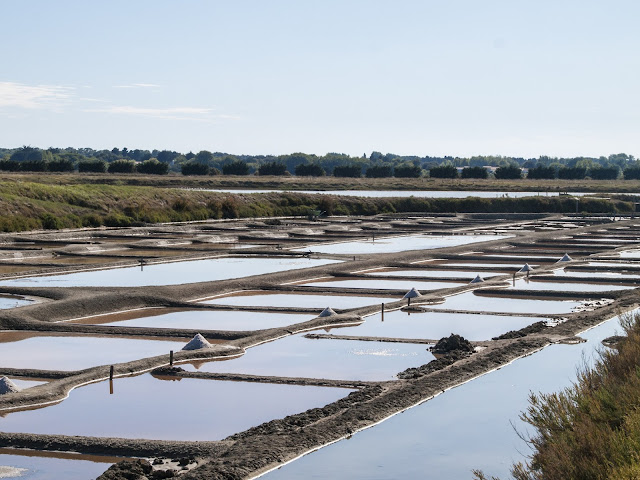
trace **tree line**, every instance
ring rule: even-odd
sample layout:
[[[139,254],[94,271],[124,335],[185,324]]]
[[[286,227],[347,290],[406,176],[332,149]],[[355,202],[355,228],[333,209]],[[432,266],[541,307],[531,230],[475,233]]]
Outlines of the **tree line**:
[[[580,179],[589,178],[605,180],[623,179],[640,179],[640,163],[634,156],[621,153],[598,158],[592,157],[559,158],[542,156],[535,159],[496,156],[452,157],[430,157],[402,156],[373,152],[368,156],[357,157],[336,153],[329,153],[323,156],[301,153],[275,156],[263,155],[234,155],[203,150],[197,153],[189,152],[185,154],[167,150],[130,150],[126,148],[107,150],[95,150],[88,148],[50,148],[46,150],[28,146],[15,149],[0,149],[0,171],[50,172],[137,173],[162,175],[174,172],[186,175],[273,175],[319,176],[383,178],[387,177],[408,178],[431,177],[435,178],[560,179]]]

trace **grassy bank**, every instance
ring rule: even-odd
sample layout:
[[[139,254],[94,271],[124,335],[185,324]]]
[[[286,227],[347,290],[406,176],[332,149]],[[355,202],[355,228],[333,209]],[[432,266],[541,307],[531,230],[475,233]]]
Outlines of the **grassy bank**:
[[[280,216],[306,216],[313,210],[323,211],[330,215],[372,215],[382,213],[404,213],[408,212],[437,213],[575,213],[576,203],[573,198],[540,196],[524,198],[474,198],[458,199],[341,197],[330,195],[314,195],[294,193],[237,194],[126,185],[81,184],[75,185],[59,185],[13,181],[0,183],[0,231],[9,232],[39,229],[52,229],[107,226],[128,226],[140,224],[230,218],[242,218]],[[582,213],[628,213],[634,205],[628,201],[584,198],[578,203]]]
[[[640,316],[623,318],[623,327],[627,336],[618,343],[617,349],[604,351],[594,368],[580,372],[576,385],[561,392],[541,395],[531,395],[529,408],[521,417],[536,429],[530,442],[535,451],[528,464],[516,464],[512,470],[513,477],[518,480],[582,479],[587,480],[634,480],[640,478]],[[477,473],[479,479],[485,479],[484,475]]]
[[[556,193],[560,192],[629,193],[636,193],[640,191],[640,181],[632,180],[601,181],[595,180],[532,180],[528,179],[512,180],[480,179],[398,178],[338,178],[334,177],[260,176],[215,176],[199,177],[178,175],[102,174],[85,173],[81,174],[59,173],[12,173],[2,172],[0,176],[0,182],[10,182],[21,181],[59,185],[100,184],[111,185],[153,186],[171,188],[251,189],[324,190],[425,190],[525,191]]]

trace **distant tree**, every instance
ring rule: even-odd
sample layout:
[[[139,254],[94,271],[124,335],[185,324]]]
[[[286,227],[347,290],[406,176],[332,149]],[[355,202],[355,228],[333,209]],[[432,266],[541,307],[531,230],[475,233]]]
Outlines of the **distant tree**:
[[[399,178],[419,178],[422,174],[422,169],[421,167],[411,163],[405,163],[395,167],[393,175]]]
[[[16,162],[31,162],[34,164],[40,164],[44,162],[50,161],[53,157],[51,152],[46,152],[34,147],[27,146],[23,146],[12,153],[9,159]]]
[[[613,180],[617,179],[620,173],[619,167],[614,165],[609,167],[592,168],[589,175],[592,179],[603,180]]]
[[[269,175],[280,176],[284,175],[287,171],[286,164],[277,161],[270,162],[261,164],[258,168],[258,175]]]
[[[20,169],[20,163],[15,161],[10,160],[9,157],[7,157],[0,160],[0,170],[3,171],[19,171]]]
[[[466,167],[462,169],[461,176],[463,178],[475,178],[484,179],[488,178],[488,173],[487,169],[482,166],[475,166],[473,167]]]
[[[429,176],[435,178],[458,178],[458,173],[457,168],[452,165],[442,165],[440,166],[434,167],[429,170]]]
[[[379,165],[373,165],[369,167],[366,171],[365,176],[368,178],[384,178],[391,177],[393,173],[392,166],[387,164],[381,164]]]
[[[166,163],[160,162],[156,159],[152,158],[141,163],[137,164],[136,168],[137,172],[145,174],[163,175],[167,174],[169,170],[169,165]]]
[[[54,172],[71,172],[75,170],[75,165],[73,161],[68,158],[62,158],[55,156],[53,160],[48,163],[47,167],[49,171]]]
[[[249,167],[246,162],[238,160],[228,164],[223,165],[222,170],[223,175],[249,175]]]
[[[208,175],[210,171],[210,167],[207,165],[195,162],[187,162],[182,164],[181,169],[181,173],[184,175]]]
[[[213,155],[210,151],[202,150],[196,154],[194,158],[195,162],[208,165],[213,161]],[[189,157],[187,154],[187,159],[189,159]]]
[[[623,174],[625,180],[639,180],[640,178],[640,166],[631,166],[624,169]],[[0,169],[2,169],[1,166]]]
[[[136,173],[136,163],[131,160],[119,159],[121,160],[116,160],[108,164],[107,172],[111,173]]]
[[[165,163],[171,164],[174,160],[175,158],[179,156],[179,153],[174,151],[163,150],[158,152],[156,157],[158,161]]]
[[[518,179],[522,178],[522,170],[519,166],[511,165],[506,166],[502,166],[497,168],[495,172],[495,179]]]
[[[558,169],[557,175],[559,179],[584,179],[588,170],[584,167],[575,167],[569,168],[565,167]]]
[[[107,165],[105,161],[99,160],[84,160],[78,163],[78,171],[82,173],[86,172],[99,173],[105,173],[107,170]]]
[[[336,166],[333,171],[333,177],[344,177],[357,178],[361,177],[362,171],[361,165],[357,164],[350,165],[344,165]]]
[[[196,155],[193,152],[189,151],[185,156],[186,159],[189,160],[194,159]]]
[[[312,163],[310,164],[298,164],[295,168],[295,175],[300,176],[324,176],[326,173],[322,167],[317,163]]]
[[[540,164],[533,168],[528,169],[527,178],[532,179],[556,179],[556,168],[549,166],[544,166]]]

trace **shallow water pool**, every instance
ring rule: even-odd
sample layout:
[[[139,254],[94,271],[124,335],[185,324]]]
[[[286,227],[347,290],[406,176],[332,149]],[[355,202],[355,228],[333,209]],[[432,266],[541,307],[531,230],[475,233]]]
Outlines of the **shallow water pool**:
[[[417,276],[430,277],[459,278],[472,280],[479,273],[483,278],[488,278],[506,274],[497,272],[475,272],[472,270],[434,270],[412,269],[403,270],[401,269],[391,269],[387,270],[382,270],[363,272],[361,272],[371,276],[406,276],[419,277]]]
[[[31,300],[17,296],[5,295],[0,294],[0,309],[8,309],[27,305],[34,302]]]
[[[0,285],[21,286],[60,286],[64,287],[87,286],[111,286],[126,287],[170,285],[230,279],[262,274],[306,268],[339,262],[335,260],[292,258],[218,258],[205,260],[152,264],[142,267],[131,267],[82,272],[59,275],[41,276],[1,281]]]
[[[247,349],[244,355],[231,361],[221,362],[207,362],[198,367],[200,371],[228,373],[238,373],[273,376],[322,378],[345,380],[373,380],[377,381],[394,379],[397,373],[411,367],[415,367],[425,364],[434,359],[433,355],[427,351],[427,345],[398,343],[390,344],[376,342],[324,339],[309,339],[300,334],[283,338]],[[195,370],[192,365],[183,364],[184,369]]]
[[[526,408],[530,391],[553,392],[568,386],[576,377],[576,368],[581,364],[583,356],[590,362],[601,340],[619,330],[618,320],[614,319],[581,335],[589,343],[576,345],[553,345],[533,355],[520,359],[509,365],[448,391],[425,403],[393,417],[378,425],[314,452],[260,478],[271,480],[316,479],[359,480],[407,478],[432,480],[473,478],[472,469],[483,469],[485,474],[507,479],[512,462],[524,460],[523,455],[530,451],[514,430],[526,431],[526,425],[519,420],[519,413]]]
[[[60,403],[45,408],[11,413],[0,419],[0,431],[42,434],[82,435],[105,437],[140,438],[164,440],[218,440],[264,422],[325,405],[346,396],[351,390],[334,388],[218,381],[186,378],[174,381],[157,379],[148,374],[135,377],[118,378],[113,381],[113,395],[108,381],[92,384],[73,390],[67,399]]]
[[[47,336],[20,332],[0,332],[0,367],[30,369],[57,370],[79,370],[95,366],[116,364],[158,355],[169,354],[170,350],[179,351],[188,341],[167,341],[109,337],[51,335]]]
[[[467,292],[460,294],[446,297],[444,304],[434,305],[433,308],[438,308],[459,310],[516,313],[535,313],[541,315],[570,313],[576,308],[582,305],[583,302],[571,300],[546,300],[502,297],[493,297],[481,295],[476,295],[472,292]]]
[[[413,250],[445,248],[480,242],[484,242],[507,238],[511,237],[507,235],[453,235],[449,236],[439,235],[412,235],[408,236],[388,237],[377,238],[373,241],[369,240],[343,242],[332,244],[325,244],[313,245],[303,248],[295,249],[295,251],[310,251],[329,254],[340,254],[357,255],[379,253],[392,253]]]
[[[307,286],[339,288],[384,289],[405,290],[409,291],[412,287],[422,291],[450,288],[455,288],[466,284],[469,282],[450,282],[428,281],[406,280],[379,280],[357,279],[328,279],[325,281],[318,281],[301,284]]]
[[[568,291],[593,292],[608,291],[613,291],[633,288],[635,287],[629,286],[575,282],[577,283],[540,281],[522,279],[518,279],[515,283],[515,287],[513,287],[513,283],[510,283],[510,288],[530,290],[559,292]]]
[[[474,314],[454,314],[438,312],[412,313],[407,313],[400,311],[385,312],[383,322],[381,313],[365,317],[365,322],[358,326],[332,329],[329,333],[337,335],[348,335],[377,337],[433,339],[437,340],[453,333],[461,335],[469,340],[476,341],[487,340],[511,330],[518,330],[538,321],[544,320],[544,318]]]
[[[295,294],[285,294],[258,292],[249,292],[241,294],[217,298],[200,303],[223,305],[249,306],[290,307],[317,308],[321,310],[327,307],[342,309],[346,309],[378,304],[399,301],[403,296],[391,297],[363,296],[316,294],[307,294],[303,293]]]
[[[228,311],[222,310],[187,310],[165,312],[163,308],[150,310],[122,313],[88,318],[74,323],[140,327],[215,330],[241,331],[246,330],[255,330],[280,327],[286,326],[311,320],[314,316],[309,314],[293,314],[273,312]]]
[[[7,479],[18,478],[22,480],[49,480],[53,479],[76,480],[86,480],[98,477],[112,464],[122,460],[122,458],[93,455],[86,455],[52,452],[41,452],[30,450],[17,450],[3,447],[0,451],[0,478]]]

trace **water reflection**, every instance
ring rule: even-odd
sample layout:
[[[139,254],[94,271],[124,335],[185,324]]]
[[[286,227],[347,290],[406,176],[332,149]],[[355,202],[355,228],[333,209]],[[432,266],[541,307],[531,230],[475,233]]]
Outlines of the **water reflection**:
[[[169,440],[218,440],[264,422],[317,407],[323,406],[347,395],[348,389],[202,380],[185,378],[177,382],[159,380],[147,374],[135,377],[118,378],[114,380],[114,394],[110,395],[108,381],[92,384],[73,390],[68,398],[62,402],[42,409],[10,413],[4,418],[0,418],[0,431],[45,434],[78,435]]]
[[[433,249],[451,247],[479,242],[484,242],[501,239],[511,238],[507,235],[411,235],[407,236],[376,238],[375,241],[354,241],[329,244],[314,245],[299,249],[294,249],[297,251],[309,251],[330,254],[346,254],[351,255],[358,254],[391,253],[406,251],[410,250]]]
[[[528,452],[527,446],[515,433],[512,422],[519,431],[525,431],[525,426],[518,418],[519,413],[526,408],[530,390],[548,392],[556,391],[569,385],[575,378],[576,367],[581,364],[583,356],[590,362],[602,339],[613,334],[619,327],[618,319],[614,319],[583,334],[589,343],[576,345],[553,345],[540,352],[449,391],[421,405],[396,416],[372,428],[358,433],[349,439],[323,448],[262,477],[271,480],[314,479],[351,480],[379,480],[396,478],[445,479],[472,479],[471,469],[481,468],[488,474],[508,478],[510,464],[523,460],[522,454]]]
[[[338,262],[334,260],[292,258],[219,258],[217,259],[199,260],[146,265],[142,271],[139,266],[68,274],[33,277],[1,281],[0,285],[19,286],[61,286],[65,287],[80,286],[114,286],[125,287],[170,285],[220,280],[313,267]]]
[[[200,367],[200,371],[277,376],[319,378],[346,380],[389,380],[395,378],[395,374],[410,367],[416,367],[427,363],[434,358],[425,345],[342,340],[308,339],[301,335],[294,335],[248,349],[242,357],[226,362],[207,362]],[[183,366],[190,370],[196,370],[188,365]]]
[[[436,339],[436,340],[454,333],[474,341],[487,340],[511,330],[518,330],[545,318],[472,314],[455,314],[435,312],[419,313],[407,313],[400,311],[385,312],[383,322],[381,314],[366,317],[365,322],[358,326],[332,329],[330,333],[338,335],[350,335],[378,337]]]

